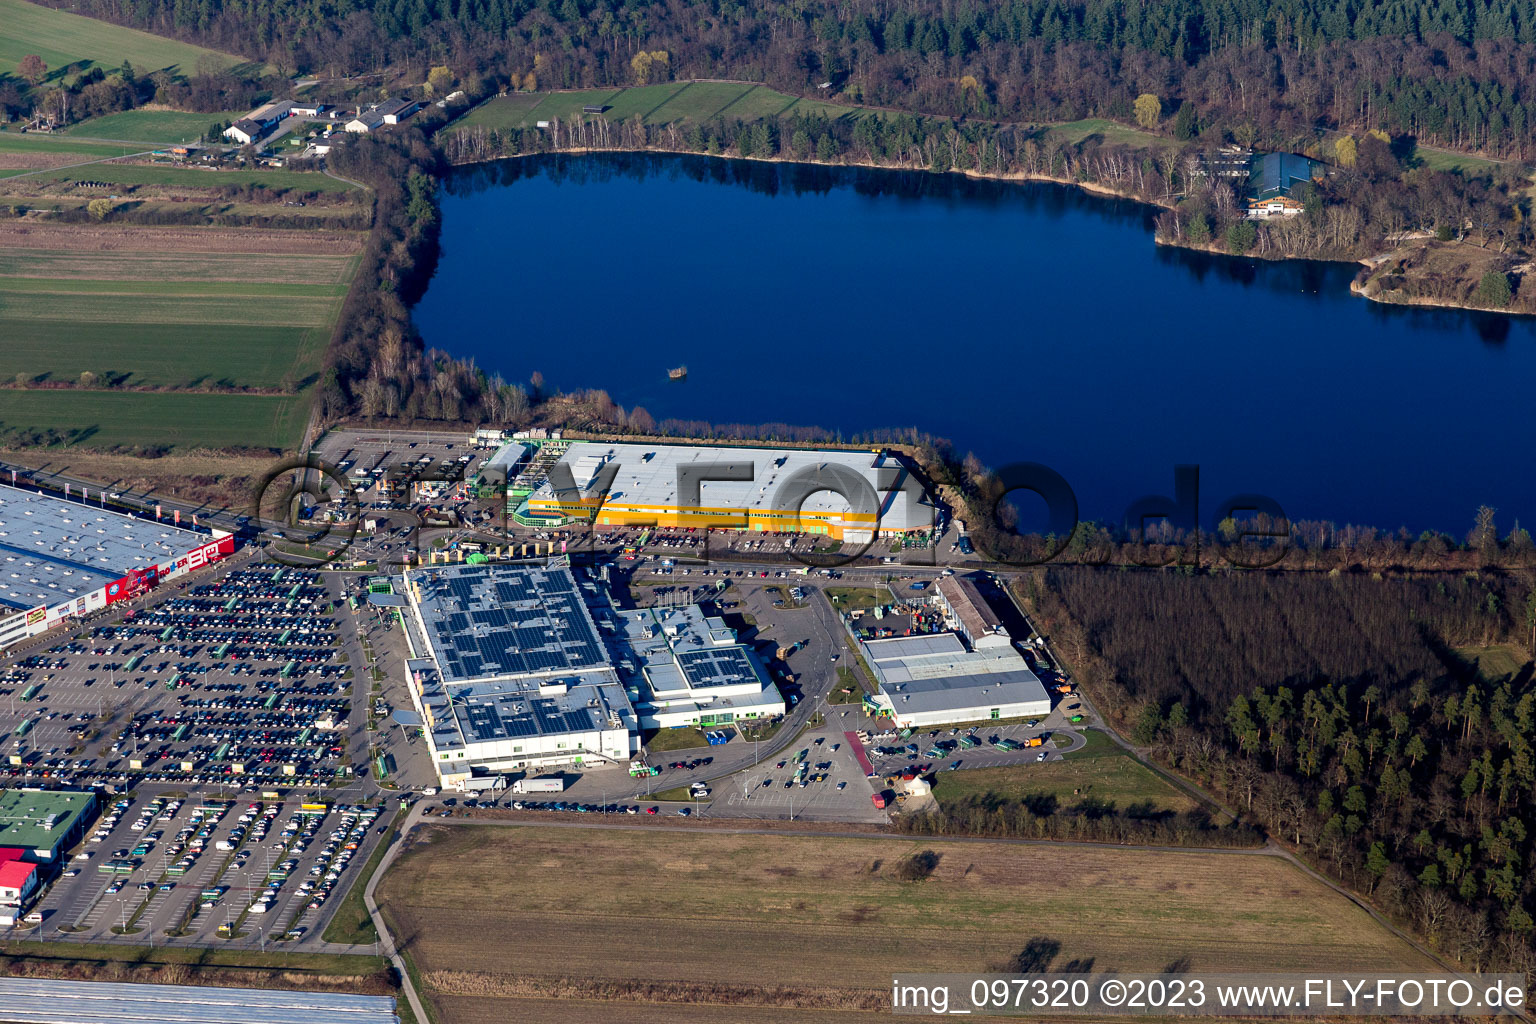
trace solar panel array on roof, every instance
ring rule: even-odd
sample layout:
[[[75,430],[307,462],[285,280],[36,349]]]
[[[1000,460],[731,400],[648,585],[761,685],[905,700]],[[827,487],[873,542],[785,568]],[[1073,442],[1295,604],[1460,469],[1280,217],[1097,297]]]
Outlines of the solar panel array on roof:
[[[684,669],[693,688],[697,689],[740,684],[755,681],[758,677],[751,664],[744,648],[736,646],[719,649],[707,649],[677,653],[677,659]]]
[[[157,1024],[398,1024],[394,998],[384,997],[286,991],[164,985],[80,982],[0,977],[0,1019],[19,1024],[135,1024],[142,1021]]]
[[[459,567],[417,573],[421,613],[446,681],[559,672],[603,666],[608,661],[592,622],[567,570],[520,567],[497,567],[481,572],[465,572]]]

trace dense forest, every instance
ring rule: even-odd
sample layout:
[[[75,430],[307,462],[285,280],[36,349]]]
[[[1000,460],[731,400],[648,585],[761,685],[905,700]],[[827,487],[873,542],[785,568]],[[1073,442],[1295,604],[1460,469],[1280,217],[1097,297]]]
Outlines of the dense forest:
[[[1173,0],[1152,5],[1134,0],[880,0],[823,0],[747,5],[719,0],[333,0],[71,0],[71,10],[267,59],[283,71],[349,76],[446,63],[465,81],[484,78],[544,88],[631,84],[638,75],[761,80],[796,93],[815,90],[863,103],[945,115],[1012,120],[1069,120],[1092,115],[1130,120],[1137,95],[1155,95],[1171,121],[1188,105],[1181,133],[1212,125],[1259,144],[1276,133],[1325,126],[1360,132],[1375,128],[1457,148],[1523,157],[1536,133],[1536,0]],[[666,53],[666,62],[639,68],[631,63],[641,51]]]
[[[1203,783],[1252,821],[1422,934],[1443,954],[1473,969],[1536,970],[1536,878],[1531,871],[1536,839],[1536,684],[1525,652],[1536,627],[1536,598],[1526,579],[1494,573],[1381,578],[1363,574],[1190,573],[1175,570],[1111,571],[1066,567],[1041,570],[1018,587],[1101,708],[1156,759]],[[1499,659],[1489,673],[1478,672],[1475,660],[1481,653]]]

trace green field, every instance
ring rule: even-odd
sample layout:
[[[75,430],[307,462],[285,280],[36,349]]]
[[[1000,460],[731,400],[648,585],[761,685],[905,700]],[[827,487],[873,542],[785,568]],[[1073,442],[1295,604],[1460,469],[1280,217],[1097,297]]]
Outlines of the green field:
[[[299,442],[309,412],[309,395],[273,396],[153,392],[64,390],[0,390],[0,432],[20,427],[73,433],[72,442],[101,447],[163,445],[205,448],[291,448]]]
[[[1521,647],[1513,644],[1498,644],[1486,647],[1470,646],[1456,648],[1455,653],[1471,666],[1475,668],[1483,679],[1489,683],[1495,685],[1520,671],[1531,659]]]
[[[1122,751],[1114,753],[1013,766],[938,773],[932,793],[942,805],[971,797],[1012,803],[1039,796],[1054,798],[1063,808],[1087,799],[1110,804],[1122,810],[1134,805],[1150,805],[1157,811],[1184,811],[1196,808],[1195,801]]]
[[[75,381],[86,370],[120,384],[187,388],[208,385],[274,388],[287,379],[300,383],[315,374],[345,293],[345,285],[214,282],[64,280],[35,277],[0,277],[0,330],[9,340],[0,350],[0,380],[10,381],[21,375],[37,380]],[[253,300],[260,304],[260,323],[228,323],[222,311]]]
[[[203,252],[188,250],[222,243],[148,231],[141,252],[6,248],[0,256],[0,382],[27,384],[0,392],[0,435],[29,430],[58,431],[92,446],[177,445],[189,447],[288,447],[298,440],[308,413],[310,393],[357,260],[346,254]],[[296,394],[184,393],[203,387],[277,389],[286,384],[302,389]],[[232,233],[228,245],[288,244],[282,237]],[[184,251],[154,251],[155,246],[179,243]],[[77,238],[66,231],[36,244]],[[47,387],[53,383],[84,385],[66,390]],[[168,388],[163,392],[131,391],[133,387]]]
[[[1467,174],[1485,174],[1502,166],[1500,162],[1476,156],[1422,146],[1416,146],[1410,160],[1411,164],[1439,171],[1449,171]]]
[[[21,57],[37,53],[48,66],[50,80],[87,70],[94,64],[114,69],[127,59],[140,75],[172,67],[182,74],[192,74],[201,58],[209,57],[225,68],[244,65],[242,58],[19,0],[0,0],[0,73],[14,74]],[[250,65],[254,71],[262,65]]]
[[[858,113],[855,108],[790,96],[759,85],[710,82],[675,82],[632,88],[506,95],[488,100],[456,122],[459,127],[484,126],[498,129],[531,127],[541,120],[580,119],[584,105],[605,105],[604,116],[611,120],[628,120],[639,114],[649,124],[681,122],[705,122],[721,116],[748,119],[785,115],[796,112],[825,114],[834,117]]]
[[[0,132],[0,154],[61,154],[65,156],[76,156],[81,160],[120,157],[142,151],[142,147],[91,140],[74,139],[63,136],[35,133]]]
[[[1107,143],[1154,149],[1174,145],[1173,141],[1167,138],[1139,130],[1103,118],[1092,118],[1055,125],[1047,129],[1048,134],[1061,142],[1074,145],[1095,136]]]
[[[282,169],[218,170],[189,167],[111,163],[100,163],[82,167],[38,172],[29,179],[32,183],[47,182],[90,181],[126,185],[154,185],[211,188],[252,186],[313,192],[342,192],[354,189],[353,185],[319,172],[290,171]]]
[[[203,113],[141,109],[121,112],[89,119],[71,126],[65,133],[72,136],[126,141],[150,144],[167,144],[200,140],[214,123],[231,122],[245,116],[246,111]]]

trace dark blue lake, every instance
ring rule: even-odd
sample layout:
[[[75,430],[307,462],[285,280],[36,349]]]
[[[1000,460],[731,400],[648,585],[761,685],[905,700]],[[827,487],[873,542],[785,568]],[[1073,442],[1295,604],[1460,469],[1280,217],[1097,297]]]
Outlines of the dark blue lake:
[[[1116,519],[1142,494],[1172,494],[1175,463],[1201,466],[1201,515],[1234,492],[1262,492],[1294,518],[1465,532],[1479,503],[1498,507],[1500,528],[1536,520],[1536,479],[1526,464],[1536,427],[1526,409],[1536,373],[1536,322],[1457,312],[1389,308],[1349,295],[1354,265],[1254,262],[1165,249],[1152,242],[1151,209],[1052,185],[984,183],[944,176],[652,156],[610,155],[508,161],[455,174],[445,185],[442,260],[415,317],[426,342],[522,382],[538,370],[552,389],[604,388],[624,407],[642,406],[657,419],[818,425],[851,433],[878,428],[912,428],[946,438],[993,466],[1024,460],[1046,463],[1070,481],[1086,518]],[[666,370],[683,363],[687,381],[668,382]]]

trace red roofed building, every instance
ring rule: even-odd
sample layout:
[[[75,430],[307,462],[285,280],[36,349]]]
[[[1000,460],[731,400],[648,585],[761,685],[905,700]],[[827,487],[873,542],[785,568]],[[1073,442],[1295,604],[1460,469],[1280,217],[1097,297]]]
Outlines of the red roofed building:
[[[19,860],[10,860],[0,863],[0,904],[21,905],[38,885],[37,865]]]
[[[23,858],[24,852],[21,848],[7,847],[0,847],[0,864],[10,861],[19,860]]]

